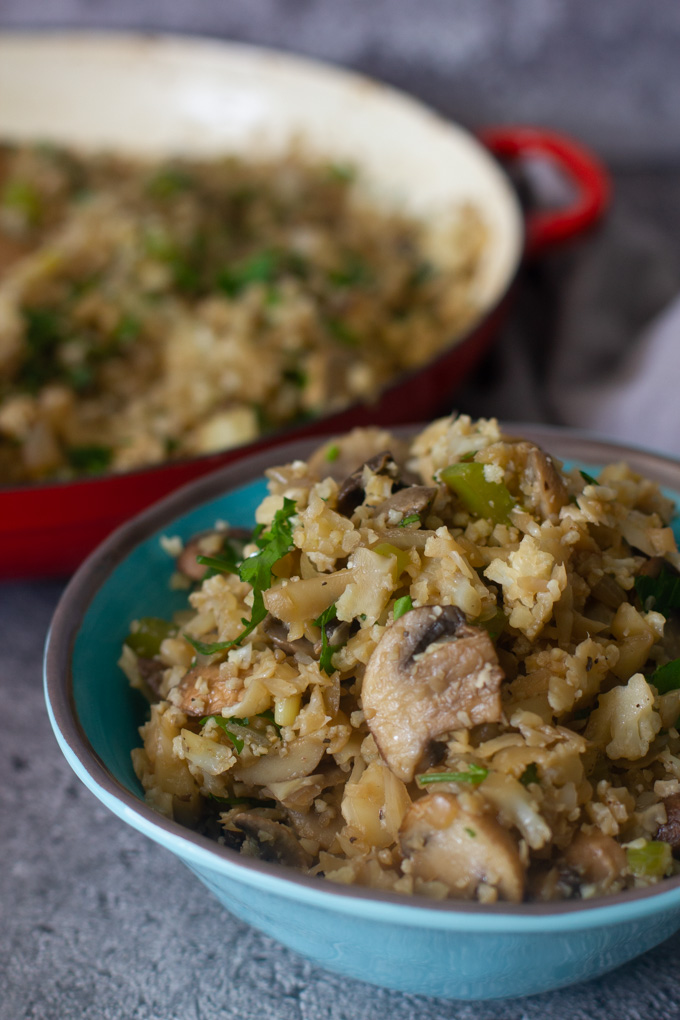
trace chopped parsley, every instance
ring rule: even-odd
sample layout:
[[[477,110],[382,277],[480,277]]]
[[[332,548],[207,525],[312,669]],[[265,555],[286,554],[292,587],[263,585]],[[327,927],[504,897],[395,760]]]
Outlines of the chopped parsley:
[[[434,783],[453,782],[465,782],[476,785],[482,782],[488,775],[488,769],[471,762],[468,768],[467,772],[445,772],[420,774],[416,778],[421,785],[426,785]]]
[[[414,513],[407,516],[400,522],[399,527],[402,528],[415,523],[420,523],[420,517],[418,513]]]
[[[471,838],[476,838],[476,834],[477,835],[475,830],[469,827],[465,827],[464,830]]]
[[[2,205],[7,209],[19,214],[26,224],[33,226],[40,221],[41,213],[41,196],[34,186],[28,180],[14,179],[7,182],[2,195]]]
[[[393,617],[395,621],[413,608],[411,596],[407,595],[395,600],[393,611]]]
[[[249,722],[249,718],[225,717],[220,714],[214,714],[203,717],[198,721],[202,727],[211,719],[221,728],[232,743],[239,754],[242,752],[245,742],[242,738],[237,736],[230,727],[235,724],[241,726],[247,726]]]
[[[283,370],[283,379],[300,389],[304,389],[307,384],[308,380],[307,374],[301,369],[293,366]]]
[[[667,617],[672,610],[680,609],[680,577],[665,566],[657,578],[642,575],[635,578],[635,589],[646,612],[652,609]]]
[[[137,339],[141,331],[141,322],[135,317],[128,314],[124,314],[119,321],[113,332],[113,338],[116,343],[123,346],[130,344]]]
[[[659,694],[665,694],[669,692],[680,688],[680,659],[676,659],[656,669],[648,679],[648,682],[656,688]]]
[[[598,481],[591,475],[584,470],[580,470],[580,474],[583,479],[587,484],[592,485],[599,485]]]
[[[225,540],[223,551],[212,556],[197,555],[196,560],[198,564],[206,566],[215,573],[239,573],[239,564],[237,555],[231,544]]]
[[[224,268],[218,277],[218,286],[230,297],[235,297],[239,295],[247,288],[257,283],[266,284],[273,284],[280,269],[280,257],[275,251],[266,250],[252,256],[242,263]]]
[[[267,614],[263,599],[263,592],[271,587],[272,579],[272,567],[289,552],[293,545],[291,517],[296,513],[295,501],[284,497],[283,507],[275,513],[269,532],[256,529],[253,539],[260,551],[248,557],[240,564],[238,571],[241,580],[251,585],[253,592],[253,603],[250,619],[241,618],[244,629],[237,638],[227,641],[206,644],[185,634],[185,638],[201,654],[210,655],[241,644],[245,637],[252,632]]]
[[[532,762],[526,767],[519,780],[525,787],[539,782],[537,764]]]
[[[147,185],[147,192],[152,198],[163,199],[168,198],[189,189],[193,183],[191,176],[182,168],[174,166],[165,166],[152,176]]]
[[[340,448],[338,444],[334,444],[329,446],[325,454],[325,461],[332,462],[337,460],[340,454]]]
[[[334,671],[332,664],[332,657],[335,652],[341,649],[343,645],[333,645],[329,643],[328,636],[326,630],[326,625],[336,618],[336,606],[333,602],[313,623],[321,629],[321,633],[322,647],[319,661],[320,667],[327,675],[331,675]]]
[[[334,163],[329,164],[328,169],[329,175],[334,179],[341,182],[350,183],[355,179],[356,174],[356,170],[352,165],[334,162]]]
[[[222,729],[232,743],[239,754],[241,753],[245,744],[244,739],[233,732],[233,727],[237,726],[245,728],[251,728],[251,723],[249,717],[225,717],[218,713],[206,716],[200,719],[199,724],[203,727],[211,718]],[[254,719],[264,719],[268,725],[273,725],[276,729],[279,734],[281,727],[276,723],[272,712],[268,710],[257,714]],[[256,729],[255,725],[252,728]]]
[[[90,445],[67,447],[66,454],[70,465],[79,472],[90,474],[96,474],[105,471],[110,465],[113,454],[112,448],[107,446],[94,444]]]
[[[332,338],[347,347],[358,347],[360,342],[359,338],[355,331],[342,320],[335,318],[330,318],[326,320],[326,326]]]
[[[341,287],[348,287],[370,282],[371,276],[368,268],[363,260],[357,255],[353,253],[347,253],[342,265],[329,271],[328,276],[329,282]]]

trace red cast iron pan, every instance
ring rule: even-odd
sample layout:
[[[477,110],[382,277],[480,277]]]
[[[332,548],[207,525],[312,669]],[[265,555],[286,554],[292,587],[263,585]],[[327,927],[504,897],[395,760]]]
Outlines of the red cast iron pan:
[[[261,49],[203,40],[132,36],[46,33],[33,35],[13,34],[0,38],[0,137],[42,139],[93,149],[114,149],[145,155],[179,153],[188,155],[283,150],[293,137],[303,137],[308,147],[334,159],[350,159],[361,167],[376,200],[398,206],[438,224],[442,210],[467,199],[484,211],[489,238],[478,298],[480,314],[465,336],[454,339],[435,360],[386,387],[373,405],[354,405],[339,413],[271,434],[247,446],[127,473],[73,481],[0,488],[0,578],[70,573],[95,546],[124,520],[181,485],[216,468],[286,440],[369,424],[389,425],[431,418],[483,354],[507,312],[517,271],[524,256],[536,256],[583,233],[597,221],[608,202],[608,175],[594,156],[564,136],[523,126],[481,131],[479,140],[409,97],[383,85],[333,67]],[[513,188],[494,156],[505,162],[534,157],[547,158],[570,183],[573,196],[565,208],[523,214]]]

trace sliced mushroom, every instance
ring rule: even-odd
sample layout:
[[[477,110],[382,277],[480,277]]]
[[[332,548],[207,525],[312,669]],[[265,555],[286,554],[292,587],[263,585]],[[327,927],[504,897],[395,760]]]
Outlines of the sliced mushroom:
[[[389,446],[399,467],[404,466],[409,456],[409,444],[392,436],[385,430],[373,427],[355,429],[341,436],[330,439],[311,454],[307,461],[308,471],[316,479],[331,477],[339,483],[366,461],[385,449]]]
[[[201,716],[219,714],[239,701],[242,693],[240,689],[235,689],[230,685],[234,682],[221,676],[219,664],[214,663],[206,665],[199,665],[189,670],[181,680],[177,689],[180,695],[179,707],[188,716]]]
[[[466,899],[474,898],[480,885],[484,884],[497,890],[499,898],[512,902],[521,902],[524,893],[525,875],[516,844],[509,832],[488,814],[474,814],[462,809],[456,795],[438,792],[429,794],[414,803],[405,816],[400,829],[400,844],[402,853],[410,862],[410,874],[426,881],[439,881],[447,885],[453,898]]]
[[[383,501],[375,508],[374,517],[394,511],[401,513],[404,518],[413,514],[422,515],[429,510],[438,492],[438,488],[418,485],[412,485],[399,490]]]
[[[355,620],[348,622],[334,619],[324,624],[324,630],[327,644],[330,646],[342,647],[346,644],[350,637],[359,627],[359,622]],[[323,645],[323,641],[321,637],[313,646],[314,656],[317,660],[320,657]]]
[[[669,843],[672,847],[674,856],[680,856],[680,794],[673,794],[663,800],[666,811],[667,818],[666,822],[659,827],[656,834],[655,839],[661,841]]]
[[[383,450],[365,462],[350,474],[342,483],[338,491],[336,509],[339,514],[350,517],[356,508],[362,503],[364,496],[364,485],[363,480],[364,468],[367,467],[376,474],[387,474],[396,480],[398,473],[398,469],[389,451]]]
[[[273,645],[291,656],[301,654],[318,658],[315,645],[308,639],[304,637],[291,641],[288,637],[289,628],[284,622],[269,614],[262,623],[263,630]]]
[[[241,854],[299,869],[307,869],[311,863],[311,856],[307,854],[294,834],[288,827],[280,822],[252,811],[244,812],[229,815],[229,823],[247,836],[241,847]]]
[[[155,658],[149,658],[138,656],[137,661],[137,666],[141,678],[146,685],[150,693],[154,696],[155,700],[161,699],[160,687],[166,667],[161,661]]]
[[[517,449],[526,456],[524,475],[529,487],[531,501],[543,518],[555,517],[568,501],[569,496],[566,484],[555,466],[551,456],[547,454],[539,447],[530,443],[522,442],[517,444]]]
[[[597,829],[590,832],[579,831],[564,852],[564,860],[567,866],[578,874],[583,882],[602,884],[605,889],[627,872],[627,858],[624,850],[612,837],[604,834]]]
[[[417,529],[413,529],[394,527],[393,528],[375,529],[381,542],[386,542],[400,549],[408,550],[412,548],[420,550],[424,550],[428,539],[435,536],[436,531],[421,528]]]
[[[432,741],[453,728],[467,728],[484,723],[498,722],[501,717],[500,686],[504,676],[488,633],[484,630],[467,624],[463,612],[452,606],[425,606],[406,613],[383,634],[367,665],[362,688],[363,708],[368,725],[383,758],[396,776],[406,782],[411,781],[416,767]]]

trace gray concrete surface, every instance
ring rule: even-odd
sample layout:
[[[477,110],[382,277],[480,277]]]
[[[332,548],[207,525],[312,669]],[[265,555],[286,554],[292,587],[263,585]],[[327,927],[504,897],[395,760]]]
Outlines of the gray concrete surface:
[[[0,27],[101,27],[194,32],[279,47],[352,66],[411,90],[467,126],[521,120],[573,131],[610,158],[668,160],[680,155],[677,109],[680,92],[680,4],[675,0],[195,0],[0,0]]]

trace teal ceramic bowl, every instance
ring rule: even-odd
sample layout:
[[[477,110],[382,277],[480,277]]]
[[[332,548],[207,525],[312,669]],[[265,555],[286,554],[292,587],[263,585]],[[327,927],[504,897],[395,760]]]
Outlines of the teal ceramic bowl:
[[[268,465],[306,456],[318,441],[294,443],[220,471],[186,487],[120,528],[88,559],[71,581],[56,611],[46,648],[45,669],[46,698],[51,721],[62,751],[79,778],[116,815],[178,856],[233,914],[324,967],[381,986],[424,995],[463,999],[501,998],[543,992],[603,974],[662,942],[680,928],[680,876],[650,890],[633,891],[606,899],[555,904],[493,905],[432,901],[342,886],[304,876],[282,867],[246,859],[158,815],[146,806],[129,758],[145,708],[115,664],[131,619],[143,615],[164,616],[181,607],[187,595],[169,590],[172,562],[159,545],[160,534],[189,536],[223,518],[237,526],[252,526],[254,510],[266,488],[261,474]],[[563,459],[589,467],[623,459],[658,482],[680,501],[680,465],[665,458],[558,430],[513,426],[513,432],[528,436]]]

